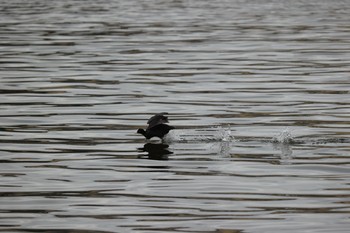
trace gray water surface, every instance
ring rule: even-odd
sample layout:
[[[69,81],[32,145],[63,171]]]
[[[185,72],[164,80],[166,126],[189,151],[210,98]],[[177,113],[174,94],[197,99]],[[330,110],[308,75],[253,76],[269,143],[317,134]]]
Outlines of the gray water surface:
[[[350,1],[320,1],[168,0],[88,1],[0,0],[0,232],[108,233],[117,232],[209,232],[214,233],[347,232],[350,227],[350,94]],[[168,112],[171,125],[176,127],[163,142],[155,141],[147,142],[135,130],[146,127],[147,118],[158,112]]]

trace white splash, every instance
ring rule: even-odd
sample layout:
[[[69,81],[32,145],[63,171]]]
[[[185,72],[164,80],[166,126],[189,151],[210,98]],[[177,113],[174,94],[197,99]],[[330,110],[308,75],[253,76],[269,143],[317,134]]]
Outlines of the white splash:
[[[164,137],[163,141],[167,143],[176,142],[231,142],[235,140],[233,135],[232,134],[230,127],[226,128],[227,127],[216,126],[218,127],[214,127],[207,130],[179,130],[179,129],[171,131]]]
[[[229,125],[227,128],[219,126],[217,127],[216,128],[214,138],[215,138],[214,143],[211,147],[214,151],[216,153],[222,157],[228,157],[230,156],[232,145],[233,147],[232,143],[236,141],[235,140]]]
[[[229,125],[228,128],[224,128],[220,126],[218,127],[216,127],[216,131],[215,134],[216,132],[215,138],[217,141],[230,142],[234,141],[234,135],[233,137],[232,132]]]
[[[184,133],[183,130],[172,130],[174,131],[170,131],[163,139],[164,142],[168,143],[175,142],[179,142],[184,141],[184,140],[181,135]]]
[[[281,131],[278,135],[274,136],[272,141],[273,143],[273,148],[280,151],[281,164],[289,164],[293,156],[293,152],[291,146],[292,141],[293,143],[293,137],[289,128],[285,128],[285,129]]]
[[[278,143],[288,144],[292,142],[293,140],[292,133],[291,135],[291,131],[288,127],[283,130],[277,135],[273,137],[273,142]]]
[[[191,143],[195,142],[200,143],[206,142],[209,148],[212,152],[224,157],[228,157],[230,154],[233,142],[236,142],[229,125],[228,127],[217,126],[206,130],[187,130],[183,129],[183,130],[178,129],[170,132],[164,137],[163,141],[166,143]]]

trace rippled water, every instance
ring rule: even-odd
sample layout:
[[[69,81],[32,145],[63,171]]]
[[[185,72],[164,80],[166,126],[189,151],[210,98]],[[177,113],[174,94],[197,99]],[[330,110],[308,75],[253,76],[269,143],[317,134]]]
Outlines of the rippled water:
[[[214,232],[227,233],[250,232],[348,232],[350,225],[350,126],[350,91],[350,1],[323,1],[272,1],[216,0],[212,1],[186,0],[73,1],[17,0],[0,0],[0,155],[0,232],[148,232]],[[147,142],[136,132],[137,128],[145,127],[147,119],[157,112],[169,112],[170,124],[177,128],[163,142],[155,141]]]

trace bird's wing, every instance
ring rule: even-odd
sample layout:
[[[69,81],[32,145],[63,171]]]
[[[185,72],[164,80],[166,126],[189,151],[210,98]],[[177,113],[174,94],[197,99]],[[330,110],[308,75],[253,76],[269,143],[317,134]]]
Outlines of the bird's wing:
[[[163,115],[168,114],[165,112],[161,112],[163,113],[159,113],[153,116],[149,119],[147,123],[149,126],[146,128],[149,129],[157,125],[165,123],[168,123],[168,117]]]

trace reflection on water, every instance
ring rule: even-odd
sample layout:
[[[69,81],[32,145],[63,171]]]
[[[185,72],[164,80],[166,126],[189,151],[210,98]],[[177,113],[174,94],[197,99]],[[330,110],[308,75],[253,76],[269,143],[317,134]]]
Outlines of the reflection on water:
[[[0,0],[0,232],[141,232],[211,232],[215,233],[260,232],[348,232],[350,208],[349,201],[349,158],[350,144],[349,129],[350,5],[348,1],[304,1],[268,0],[256,1],[226,0],[140,0],[118,1],[95,0],[77,1],[44,1]],[[161,142],[145,142],[142,136],[135,133],[152,114],[169,111],[169,119],[176,128]]]
[[[168,156],[171,154],[173,154],[174,153],[168,150],[169,146],[168,144],[162,143],[156,144],[158,143],[146,143],[143,147],[138,149],[147,153],[146,157],[149,159],[158,160],[168,160]],[[145,156],[141,156],[142,159]]]

